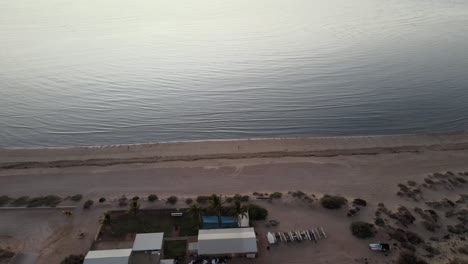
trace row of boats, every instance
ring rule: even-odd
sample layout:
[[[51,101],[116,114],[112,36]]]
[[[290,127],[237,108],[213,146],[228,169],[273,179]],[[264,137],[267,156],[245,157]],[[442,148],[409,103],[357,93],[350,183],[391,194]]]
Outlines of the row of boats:
[[[307,240],[316,242],[320,239],[328,238],[323,228],[324,227],[315,227],[315,228],[303,230],[296,231],[282,232],[268,232],[267,237],[269,244],[276,244],[280,242],[286,242],[284,243],[293,242],[301,242]]]

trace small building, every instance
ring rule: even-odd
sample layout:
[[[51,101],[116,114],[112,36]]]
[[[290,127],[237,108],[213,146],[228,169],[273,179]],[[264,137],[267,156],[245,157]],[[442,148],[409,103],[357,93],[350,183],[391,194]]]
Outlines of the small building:
[[[138,234],[136,235],[132,251],[131,263],[146,264],[158,264],[160,260],[163,244],[164,233],[146,233],[142,234]]]
[[[132,252],[132,249],[116,249],[112,250],[101,250],[89,251],[84,260],[84,264],[128,264],[129,262],[130,256]]]
[[[227,228],[225,229],[219,229],[199,230],[197,247],[198,246],[198,255],[219,256],[225,255],[234,256],[238,256],[255,257],[258,251],[257,246],[256,236],[254,228]]]

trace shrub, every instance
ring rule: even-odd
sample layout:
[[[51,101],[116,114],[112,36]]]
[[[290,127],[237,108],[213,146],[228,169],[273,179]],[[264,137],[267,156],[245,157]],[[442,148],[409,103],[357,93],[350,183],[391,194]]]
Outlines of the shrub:
[[[468,255],[468,246],[465,246],[458,248],[458,252],[462,254]]]
[[[135,196],[131,199],[134,201],[137,201],[141,198],[139,196]]]
[[[173,205],[177,203],[178,199],[179,198],[175,196],[171,196],[167,198],[167,203],[168,203]]]
[[[415,245],[421,244],[421,243],[425,241],[417,234],[413,232],[409,231],[407,231],[405,232],[408,242],[409,242]]]
[[[154,201],[158,200],[158,196],[155,194],[149,194],[147,198],[149,202],[156,202]]]
[[[205,204],[210,200],[210,196],[206,196],[202,195],[203,196],[199,196],[196,198],[196,202],[200,204]]]
[[[346,198],[339,196],[334,196],[326,194],[320,199],[322,207],[329,209],[338,209],[340,208],[347,203],[347,202]]]
[[[468,264],[468,260],[464,260],[459,258],[454,258],[456,259],[450,260],[451,261],[447,264]]]
[[[251,220],[264,220],[267,218],[268,214],[268,213],[267,209],[264,208],[254,204],[250,204],[248,207],[248,211],[250,219]]]
[[[455,179],[461,183],[467,183],[467,180],[463,178],[459,177],[458,177]]]
[[[29,197],[27,196],[24,196],[20,197],[12,201],[11,204],[14,206],[23,206],[27,204],[29,200]]]
[[[225,201],[226,203],[230,203],[234,202],[234,198],[232,197],[226,197]]]
[[[101,203],[104,203],[106,200],[106,198],[102,197],[98,200],[100,204]]]
[[[7,262],[14,257],[15,253],[12,252],[8,250],[3,250],[5,249],[0,248],[0,263],[10,263],[12,262]]]
[[[248,195],[243,195],[242,197],[241,195],[240,201],[243,202],[248,202],[250,198]]]
[[[5,196],[0,196],[0,206],[3,206],[8,204],[9,202],[10,204],[11,198],[9,196],[3,195]]]
[[[259,196],[261,194],[257,192],[253,192],[253,196]]]
[[[363,207],[367,206],[367,202],[363,199],[357,198],[353,200],[352,204],[356,206],[363,206]]]
[[[369,238],[374,236],[374,229],[372,224],[364,222],[358,221],[351,223],[351,225],[350,227],[353,235],[357,237],[362,239]]]
[[[61,201],[61,198],[57,196],[53,195],[50,195],[46,196],[36,197],[29,200],[27,204],[27,207],[32,207],[47,206],[54,207],[58,205]]]
[[[439,255],[440,253],[440,251],[436,248],[428,244],[427,243],[424,247],[425,250],[432,255]]]
[[[271,194],[270,193],[270,198],[274,199],[278,199],[282,198],[282,193],[280,192],[275,192]]]
[[[187,198],[186,200],[185,198],[185,202],[188,206],[189,205],[193,203],[193,199],[191,198]]]
[[[417,257],[414,253],[408,252],[401,252],[397,261],[398,264],[427,264],[427,262]]]
[[[123,195],[119,198],[118,202],[119,200],[119,205],[120,207],[124,207],[128,205],[127,199],[125,195]]]
[[[437,231],[435,230],[439,228],[440,228],[440,224],[439,226],[437,223],[430,221],[425,220],[421,222],[423,226],[424,226],[426,230],[433,232]]]
[[[84,209],[88,209],[94,204],[93,200],[88,200],[84,203],[83,207]]]
[[[414,181],[410,180],[406,182],[408,183],[407,184],[412,187],[416,186],[418,184]]]
[[[297,198],[301,199],[305,196],[307,195],[303,192],[299,190],[298,191],[292,192],[289,193],[295,198]]]
[[[71,195],[70,200],[77,202],[82,200],[83,196],[81,194],[77,194],[72,196]]]
[[[374,222],[376,226],[382,227],[385,226],[385,222],[383,218],[379,217],[378,216],[375,220],[375,222]]]
[[[430,185],[434,184],[434,181],[432,179],[426,178],[424,180],[425,183]]]
[[[70,255],[61,261],[61,264],[82,264],[84,261],[84,256],[82,255]]]

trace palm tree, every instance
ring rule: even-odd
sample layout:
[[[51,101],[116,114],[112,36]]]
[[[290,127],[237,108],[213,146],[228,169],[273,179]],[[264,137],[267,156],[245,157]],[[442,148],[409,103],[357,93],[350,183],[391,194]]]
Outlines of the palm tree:
[[[135,215],[139,213],[140,205],[139,205],[137,200],[132,200],[130,204],[129,213],[133,214]]]
[[[112,222],[110,213],[108,212],[104,212],[103,216],[101,217],[100,222],[103,225],[108,225],[110,226]]]
[[[240,201],[238,200],[237,199],[234,203],[234,213],[237,220],[239,224],[239,226],[242,219],[242,218],[247,217],[248,217],[248,211],[246,207],[242,206]]]
[[[215,194],[212,194],[210,198],[210,208],[214,211],[219,215],[220,215],[220,213],[222,206],[223,203],[221,197]]]
[[[198,224],[200,221],[200,215],[202,211],[202,208],[195,204],[194,204],[190,207],[189,212],[189,213],[197,222]]]

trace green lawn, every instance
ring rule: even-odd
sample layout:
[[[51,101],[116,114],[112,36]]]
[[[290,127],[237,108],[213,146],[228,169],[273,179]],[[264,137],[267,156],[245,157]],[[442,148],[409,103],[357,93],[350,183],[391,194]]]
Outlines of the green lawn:
[[[176,240],[172,241],[164,241],[164,257],[170,259],[178,258],[182,258],[185,257],[187,249],[187,241],[185,240]]]
[[[123,213],[111,214],[111,224],[110,228],[103,228],[101,237],[108,238],[110,237],[115,238],[125,238],[127,234],[144,233],[159,232],[163,232],[166,237],[171,237],[175,226],[178,226],[180,230],[179,235],[182,236],[193,236],[198,234],[198,222],[187,215],[180,217],[174,217],[170,216],[170,212],[149,211],[145,212],[142,211],[136,215],[134,215],[127,213]]]

